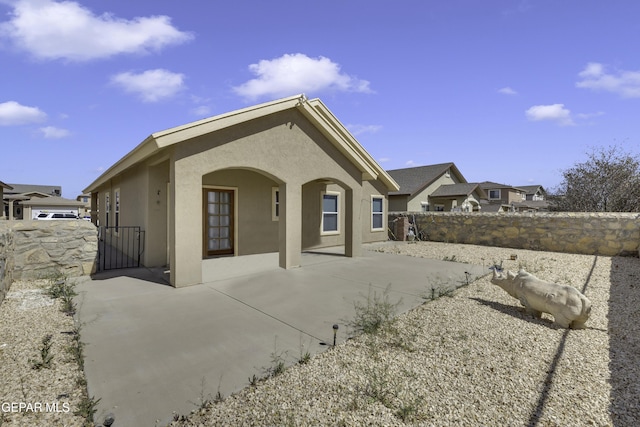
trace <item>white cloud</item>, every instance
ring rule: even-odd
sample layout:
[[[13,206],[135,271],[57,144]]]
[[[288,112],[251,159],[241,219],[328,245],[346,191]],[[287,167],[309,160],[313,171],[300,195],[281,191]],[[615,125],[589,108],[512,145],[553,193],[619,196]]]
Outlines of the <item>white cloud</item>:
[[[180,31],[171,24],[171,19],[166,16],[137,17],[130,20],[119,18],[109,14],[95,15],[92,11],[76,2],[70,1],[57,2],[52,0],[19,0],[12,4],[13,8],[10,20],[0,24],[0,37],[10,39],[16,47],[29,52],[38,59],[64,59],[76,61],[85,61],[125,53],[145,53],[159,50],[167,45],[183,43],[194,37],[189,33]]]
[[[550,105],[538,105],[530,107],[525,113],[527,118],[532,121],[544,121],[546,120],[555,122],[562,126],[571,125],[575,124],[572,119],[570,110],[566,109],[563,104],[554,104]]]
[[[191,112],[193,115],[201,117],[207,117],[211,115],[211,107],[210,107],[206,105],[202,105],[192,109]]]
[[[417,165],[415,161],[413,160],[407,160],[409,161],[405,162],[405,166],[412,167]]]
[[[60,139],[66,137],[70,135],[69,131],[65,129],[58,128],[51,126],[47,126],[39,129],[40,131],[46,139]]]
[[[8,101],[0,104],[0,126],[7,126],[41,122],[47,118],[47,114],[36,107],[31,107],[22,105],[14,101]]]
[[[250,65],[249,70],[257,77],[233,88],[238,95],[251,100],[265,96],[279,97],[305,93],[309,94],[329,90],[351,92],[372,93],[368,81],[355,78],[341,72],[340,65],[325,57],[311,58],[303,54],[287,54],[271,60],[262,60],[255,64]]]
[[[346,126],[351,133],[355,136],[362,134],[369,133],[375,133],[382,129],[382,126],[378,125],[374,125],[348,124],[350,125],[346,125]]]
[[[183,74],[175,73],[162,69],[153,69],[138,74],[130,72],[120,73],[111,77],[111,82],[117,85],[126,91],[137,95],[145,102],[156,102],[173,96],[185,87]]]
[[[498,90],[499,93],[507,95],[516,95],[519,93],[510,87],[505,87]]]
[[[593,113],[580,113],[576,114],[576,118],[584,120],[586,120],[604,115],[605,113],[601,111]]]
[[[614,73],[607,73],[605,65],[598,63],[588,63],[584,70],[577,75],[582,79],[576,83],[576,87],[611,92],[619,95],[625,98],[636,98],[640,97],[640,71],[627,71],[621,70]]]
[[[382,157],[378,159],[378,163],[382,163],[389,162],[391,159],[387,157]]]

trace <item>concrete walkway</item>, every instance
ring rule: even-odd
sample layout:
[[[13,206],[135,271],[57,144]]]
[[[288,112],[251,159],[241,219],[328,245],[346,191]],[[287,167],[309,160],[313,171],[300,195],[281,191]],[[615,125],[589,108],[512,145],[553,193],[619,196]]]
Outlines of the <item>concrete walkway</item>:
[[[203,275],[209,281],[201,285],[178,289],[168,286],[160,273],[144,269],[120,270],[116,274],[98,276],[77,285],[78,316],[82,326],[82,339],[85,344],[85,368],[90,396],[101,398],[95,420],[100,423],[108,413],[113,413],[117,426],[164,426],[171,420],[172,412],[187,414],[195,408],[201,397],[212,398],[219,391],[226,396],[247,386],[249,377],[263,375],[265,369],[272,365],[272,352],[287,354],[287,363],[294,364],[306,350],[313,354],[323,351],[333,342],[333,325],[338,324],[337,343],[343,342],[347,337],[346,323],[354,316],[354,300],[365,301],[369,291],[381,295],[390,284],[389,299],[393,302],[403,299],[399,310],[404,311],[422,304],[431,293],[431,287],[454,288],[486,273],[480,266],[386,254],[365,250],[360,258],[348,258],[323,251],[303,254],[303,267],[290,270],[280,269],[270,258],[275,254],[221,259],[205,263]],[[213,271],[224,267],[225,279],[214,281]]]

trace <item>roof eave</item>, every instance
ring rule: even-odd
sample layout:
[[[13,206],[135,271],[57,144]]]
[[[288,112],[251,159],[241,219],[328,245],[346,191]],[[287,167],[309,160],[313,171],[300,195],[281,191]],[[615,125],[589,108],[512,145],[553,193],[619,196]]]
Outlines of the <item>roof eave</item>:
[[[364,180],[374,180],[379,179],[391,191],[399,191],[399,186],[395,181],[373,158],[322,102],[320,99],[315,99],[305,102],[300,102],[297,106],[304,116],[312,122],[329,140],[333,142],[337,149],[354,163],[362,173]]]

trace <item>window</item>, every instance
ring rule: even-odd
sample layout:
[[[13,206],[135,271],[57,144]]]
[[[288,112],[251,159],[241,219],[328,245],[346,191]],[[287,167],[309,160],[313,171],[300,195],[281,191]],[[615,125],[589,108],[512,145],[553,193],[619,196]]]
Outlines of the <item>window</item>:
[[[421,202],[421,211],[424,212],[429,212],[429,203],[427,202]]]
[[[108,229],[109,225],[109,218],[111,205],[110,204],[110,195],[111,194],[107,193],[105,195],[105,225]]]
[[[327,192],[322,195],[322,221],[321,228],[322,234],[335,234],[339,233],[339,209],[338,205],[339,193],[331,193]]]
[[[501,194],[500,189],[496,189],[492,190],[489,190],[488,193],[489,199],[499,199],[501,198]]]
[[[279,188],[277,187],[272,187],[272,221],[278,221],[279,219],[280,204],[279,195]]]
[[[384,230],[383,224],[384,204],[384,198],[380,196],[372,196],[372,223],[371,227],[372,231],[377,230]]]
[[[439,212],[443,212],[445,207],[443,204],[436,204],[435,207],[435,211]]]
[[[115,230],[116,234],[118,232],[118,228],[120,224],[119,218],[120,214],[120,189],[116,189],[114,193],[115,195]]]

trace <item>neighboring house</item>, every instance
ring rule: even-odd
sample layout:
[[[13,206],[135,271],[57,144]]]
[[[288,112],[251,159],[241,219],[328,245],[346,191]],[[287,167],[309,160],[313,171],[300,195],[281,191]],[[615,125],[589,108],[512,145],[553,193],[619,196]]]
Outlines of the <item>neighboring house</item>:
[[[23,219],[36,219],[42,214],[47,214],[51,213],[56,214],[71,214],[77,218],[80,214],[80,212],[84,205],[82,202],[77,201],[55,196],[51,196],[47,197],[33,197],[28,200],[24,200],[19,203],[23,209]]]
[[[5,182],[0,181],[0,200],[2,200],[2,209],[0,212],[0,219],[7,219],[8,217],[8,205],[4,200],[4,190],[11,190],[14,188],[9,185],[4,183]]]
[[[83,205],[80,209],[79,212],[79,216],[82,218],[88,218],[90,217],[91,209],[91,195],[89,194],[81,194],[76,197],[76,200],[83,203]]]
[[[300,95],[246,108],[152,134],[110,168],[83,191],[91,194],[91,219],[105,227],[103,232],[118,236],[118,227],[140,226],[146,231],[142,264],[148,267],[169,265],[171,285],[178,287],[202,283],[202,270],[209,258],[275,252],[279,252],[279,266],[287,269],[299,266],[302,250],[344,244],[346,256],[358,256],[361,250],[361,243],[387,240],[387,193],[398,189],[397,184],[373,159],[319,99],[309,100]]]
[[[42,212],[73,213],[78,214],[78,202],[60,197],[62,191],[60,186],[21,184],[7,184],[12,188],[4,190],[3,197],[4,212],[9,220],[32,219]],[[43,202],[44,198],[48,201]]]
[[[389,193],[389,210],[396,212],[459,211],[476,211],[480,209],[480,200],[486,196],[478,184],[468,183],[453,162],[439,164],[392,170],[387,171],[399,185],[401,189]]]
[[[525,191],[526,201],[542,201],[546,200],[546,190],[540,185],[528,185],[526,186],[519,186],[517,187]]]
[[[483,208],[485,212],[526,212],[542,210],[547,210],[548,204],[545,200],[546,193],[541,185],[529,186],[513,186],[486,181],[479,184],[487,194],[487,200],[483,202]]]

